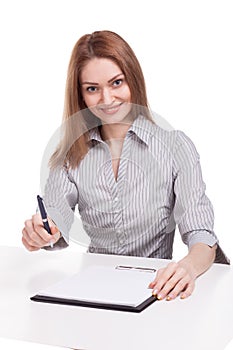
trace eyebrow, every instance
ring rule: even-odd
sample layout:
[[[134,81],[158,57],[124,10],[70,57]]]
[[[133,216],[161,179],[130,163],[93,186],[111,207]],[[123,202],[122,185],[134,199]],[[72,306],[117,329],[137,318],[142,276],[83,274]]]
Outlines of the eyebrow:
[[[114,77],[109,80],[108,79],[108,83],[110,83],[120,76],[124,74],[122,73],[118,73],[118,74],[114,76]],[[83,81],[85,82],[81,83],[81,85],[87,84],[90,85],[96,85],[96,86],[100,84],[93,82]]]

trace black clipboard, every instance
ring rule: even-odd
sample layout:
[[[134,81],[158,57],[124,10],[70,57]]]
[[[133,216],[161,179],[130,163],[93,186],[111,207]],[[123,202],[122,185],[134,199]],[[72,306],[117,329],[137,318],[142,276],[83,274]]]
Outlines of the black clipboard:
[[[110,310],[123,311],[130,312],[139,313],[156,301],[156,297],[152,296],[147,299],[139,305],[135,307],[133,306],[126,305],[110,304],[81,301],[72,299],[59,298],[47,296],[37,295],[34,296],[30,298],[33,301],[47,303],[58,304],[72,306],[76,306],[93,308]]]
[[[151,274],[157,270],[151,268],[127,266],[120,265],[115,267],[95,266],[85,270],[78,274],[74,275],[43,291],[30,298],[32,301],[46,303],[59,304],[63,305],[85,307],[112,310],[131,312],[138,313],[142,311],[156,301],[156,297],[152,295],[152,291],[147,288],[142,294],[135,305],[125,302],[124,304],[124,291],[129,294],[130,290],[126,285],[132,283],[132,298],[136,296],[133,293],[136,284],[139,285],[142,289],[143,283],[147,284],[153,280],[153,274]],[[92,300],[92,297],[87,295],[86,300],[82,299],[86,292],[83,289],[83,283],[87,282],[89,278],[93,278],[93,275],[99,283],[105,282],[109,289],[104,292],[108,293],[103,298],[103,300]],[[119,293],[123,298],[121,302],[111,302],[111,300],[104,300],[109,293],[115,288],[114,283],[114,279],[116,279],[115,284],[119,286]],[[76,298],[72,297],[76,293],[70,290],[75,288],[76,286],[77,292]],[[80,288],[79,281],[81,284],[81,292],[77,290]],[[86,293],[89,294],[87,285]],[[68,297],[63,296],[67,293]],[[136,289],[134,293],[138,293]],[[111,276],[112,281],[109,280]],[[103,290],[106,289],[102,287]]]

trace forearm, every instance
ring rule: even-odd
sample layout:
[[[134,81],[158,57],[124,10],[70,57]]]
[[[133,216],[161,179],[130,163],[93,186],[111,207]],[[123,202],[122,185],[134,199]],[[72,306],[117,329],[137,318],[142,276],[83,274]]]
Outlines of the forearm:
[[[191,247],[188,254],[181,260],[178,263],[180,266],[185,267],[192,271],[193,277],[196,278],[207,270],[211,266],[215,259],[216,249],[217,246],[215,244],[212,248],[207,245],[202,243],[197,243]]]

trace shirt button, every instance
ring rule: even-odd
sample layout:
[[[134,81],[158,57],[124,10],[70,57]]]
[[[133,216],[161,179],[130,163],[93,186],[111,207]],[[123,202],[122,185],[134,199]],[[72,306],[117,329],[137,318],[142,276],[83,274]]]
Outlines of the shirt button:
[[[119,242],[121,245],[124,244],[124,240],[122,239],[120,239]]]
[[[120,199],[117,197],[113,200],[116,202]]]

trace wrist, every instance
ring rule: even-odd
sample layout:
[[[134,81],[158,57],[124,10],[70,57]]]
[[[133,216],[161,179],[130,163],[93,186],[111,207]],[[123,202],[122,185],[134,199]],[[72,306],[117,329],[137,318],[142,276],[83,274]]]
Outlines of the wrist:
[[[209,247],[208,245],[201,243],[196,243],[196,244],[192,246],[189,250],[189,252],[180,262],[181,265],[185,265],[189,269],[192,274],[196,278],[203,273],[210,267],[214,260],[216,247]]]

